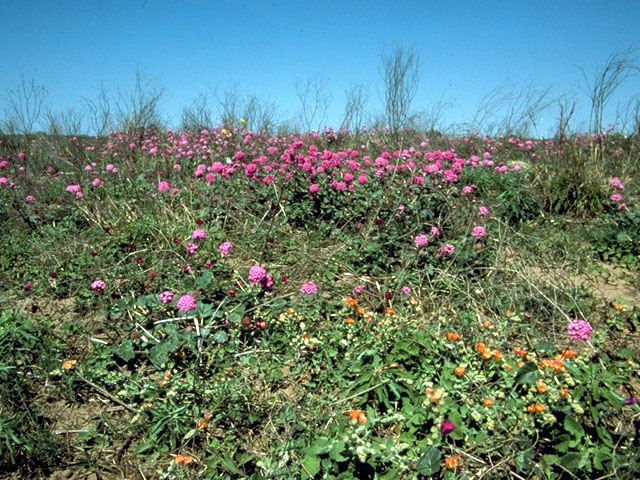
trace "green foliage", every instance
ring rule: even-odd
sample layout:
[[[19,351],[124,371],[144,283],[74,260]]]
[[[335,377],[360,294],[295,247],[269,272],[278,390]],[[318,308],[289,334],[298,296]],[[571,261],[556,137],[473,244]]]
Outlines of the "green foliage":
[[[57,158],[46,141],[3,146],[8,150],[23,149],[34,158],[23,177],[9,165],[14,188],[0,188],[1,215],[9,233],[1,239],[3,301],[12,307],[0,315],[1,468],[26,473],[36,465],[53,466],[67,462],[66,452],[80,453],[98,470],[105,468],[104,451],[118,451],[117,465],[139,465],[147,478],[443,478],[592,478],[633,476],[637,461],[634,418],[639,407],[627,400],[637,379],[637,347],[614,348],[612,335],[636,331],[637,307],[621,299],[605,312],[592,289],[562,281],[595,255],[637,269],[640,232],[636,187],[627,179],[626,210],[614,210],[606,192],[609,175],[624,176],[635,145],[615,136],[616,148],[604,137],[595,142],[585,137],[544,141],[507,138],[435,139],[445,150],[432,152],[420,132],[406,131],[396,138],[408,147],[392,148],[375,132],[328,132],[314,136],[268,138],[239,128],[202,134],[149,131],[122,138],[68,140],[69,158]],[[42,397],[93,406],[89,427],[63,438],[51,432],[52,419],[45,415]],[[595,330],[590,342],[568,343],[566,317],[588,318]],[[45,320],[15,311],[39,313],[38,301],[72,301],[67,312],[48,309]],[[264,267],[270,277],[253,284],[247,274],[255,264]],[[185,294],[194,298],[195,308],[183,312],[176,301]],[[172,149],[183,142],[199,145],[192,156]],[[316,294],[306,296],[300,287],[309,280],[319,285]],[[104,292],[90,289],[96,279],[106,282]],[[167,181],[175,191],[159,192],[159,181]],[[80,185],[82,198],[66,190],[68,185]],[[235,246],[223,254],[218,246],[228,240]],[[453,431],[442,433],[445,419],[456,425]],[[196,227],[205,230],[207,238],[193,239]],[[211,164],[198,169],[205,150]],[[250,173],[252,162],[268,168]],[[107,157],[118,167],[106,169]],[[35,203],[25,198],[39,191]],[[92,184],[100,171],[101,185]]]

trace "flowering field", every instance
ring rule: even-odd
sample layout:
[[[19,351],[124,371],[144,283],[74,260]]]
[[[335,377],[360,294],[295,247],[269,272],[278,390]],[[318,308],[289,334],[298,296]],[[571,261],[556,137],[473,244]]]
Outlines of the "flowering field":
[[[278,137],[242,129],[218,128],[196,132],[118,131],[106,137],[5,137],[0,144],[0,191],[2,228],[0,343],[0,470],[9,478],[164,478],[168,479],[269,478],[457,478],[636,478],[640,475],[638,345],[640,229],[639,191],[640,141],[614,133],[543,140],[470,136],[451,138],[408,131],[392,141],[379,131],[334,131]]]

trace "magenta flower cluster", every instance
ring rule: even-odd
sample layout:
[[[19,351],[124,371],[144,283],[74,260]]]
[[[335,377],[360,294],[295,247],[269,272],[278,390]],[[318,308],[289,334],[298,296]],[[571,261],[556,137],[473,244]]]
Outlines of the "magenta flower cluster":
[[[317,286],[313,281],[309,281],[304,283],[301,287],[300,291],[306,295],[312,295],[316,293],[317,291]]]
[[[591,336],[592,332],[592,328],[590,324],[586,321],[582,319],[577,319],[568,323],[567,328],[568,335],[571,340],[576,341],[584,341],[588,340]]]
[[[90,288],[95,291],[100,292],[104,291],[106,287],[106,283],[102,280],[94,280],[91,284]]]
[[[191,295],[185,294],[180,297],[177,302],[177,306],[178,310],[184,312],[188,312],[195,309],[197,305],[195,299]]]

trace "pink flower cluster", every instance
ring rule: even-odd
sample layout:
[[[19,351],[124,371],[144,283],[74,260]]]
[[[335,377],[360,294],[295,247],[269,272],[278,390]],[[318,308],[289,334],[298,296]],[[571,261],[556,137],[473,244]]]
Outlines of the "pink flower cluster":
[[[250,283],[255,284],[260,283],[266,278],[267,274],[266,270],[262,267],[258,265],[254,265],[256,266],[251,267],[249,271],[248,279]]]
[[[177,307],[179,311],[186,312],[196,309],[196,301],[191,295],[185,294],[180,297],[177,302]]]
[[[225,241],[219,246],[219,250],[222,255],[227,255],[229,252],[234,246],[230,241]]]
[[[574,341],[584,341],[588,340],[591,336],[592,332],[592,328],[590,324],[586,321],[582,319],[577,319],[568,323],[567,328],[569,338]]]
[[[424,234],[418,234],[414,239],[415,245],[419,248],[423,247],[427,245],[429,241],[429,238]]]
[[[165,291],[160,294],[160,299],[163,304],[167,304],[173,301],[174,297],[174,293],[170,291]]]
[[[106,283],[102,280],[94,280],[91,284],[90,288],[95,291],[100,292],[104,291],[106,287]]]
[[[192,234],[192,239],[197,240],[203,240],[207,238],[206,231],[200,228],[199,228],[195,230],[194,230]]]
[[[472,231],[471,236],[476,237],[474,238],[479,238],[483,237],[486,233],[486,231],[484,227],[482,226],[475,226]]]
[[[310,281],[304,283],[301,287],[301,292],[307,295],[312,295],[316,293],[317,291],[317,286],[314,282]]]

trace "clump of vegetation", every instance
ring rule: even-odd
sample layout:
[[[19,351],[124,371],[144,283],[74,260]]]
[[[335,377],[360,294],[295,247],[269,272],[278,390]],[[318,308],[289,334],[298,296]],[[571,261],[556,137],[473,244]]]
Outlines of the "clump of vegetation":
[[[99,472],[172,478],[599,478],[633,478],[638,469],[637,420],[637,308],[632,298],[603,301],[591,287],[548,274],[554,264],[577,276],[603,261],[637,275],[638,191],[628,166],[638,163],[637,149],[615,145],[616,162],[595,164],[592,141],[606,148],[615,135],[547,140],[484,137],[440,138],[438,148],[414,130],[398,130],[388,139],[375,130],[272,136],[240,126],[172,132],[152,128],[94,138],[62,137],[7,137],[0,143],[0,216],[8,234],[2,236],[0,344],[2,470],[35,477],[72,464]],[[91,412],[81,428],[61,428],[47,408],[54,402]]]

